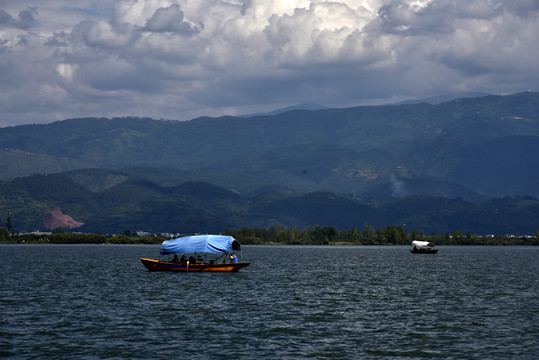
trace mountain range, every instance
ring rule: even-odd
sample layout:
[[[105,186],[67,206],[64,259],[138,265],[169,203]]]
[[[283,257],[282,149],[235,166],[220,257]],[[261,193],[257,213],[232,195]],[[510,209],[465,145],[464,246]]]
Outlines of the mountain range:
[[[462,98],[431,104],[426,102],[338,109],[296,110],[246,117],[203,117],[184,122],[131,117],[70,119],[49,124],[15,126],[0,129],[0,211],[11,213],[20,230],[43,229],[43,220],[56,207],[82,225],[81,230],[103,232],[131,230],[195,232],[214,232],[233,227],[246,227],[331,225],[343,228],[362,228],[364,223],[382,227],[390,223],[406,224],[424,232],[445,232],[457,229],[482,233],[534,232],[539,216],[539,93],[526,92],[512,95]]]

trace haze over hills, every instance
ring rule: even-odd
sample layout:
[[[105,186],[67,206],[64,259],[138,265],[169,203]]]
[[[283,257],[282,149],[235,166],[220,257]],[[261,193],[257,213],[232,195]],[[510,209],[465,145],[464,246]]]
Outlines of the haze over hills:
[[[538,211],[535,203],[526,195],[539,198],[539,93],[527,92],[519,94],[455,99],[433,105],[426,103],[379,106],[366,106],[342,109],[294,110],[276,114],[244,117],[199,118],[182,122],[127,117],[70,119],[45,125],[26,125],[0,129],[0,176],[4,179],[15,178],[2,184],[0,195],[3,199],[0,211],[29,212],[6,200],[14,189],[24,194],[24,175],[59,173],[62,183],[78,195],[61,206],[46,194],[51,185],[32,185],[45,190],[24,195],[24,202],[35,207],[36,227],[49,210],[59,207],[89,229],[121,230],[143,228],[182,227],[194,232],[233,226],[267,226],[274,224],[305,226],[320,224],[362,227],[366,221],[382,227],[386,221],[407,221],[426,231],[452,231],[451,226],[464,225],[485,233],[495,225],[501,231],[517,224],[517,229],[533,230],[531,224],[510,223],[522,208],[532,215]],[[495,210],[482,208],[491,199],[509,196],[520,199],[505,218],[504,225],[483,220]],[[409,217],[391,216],[398,200],[416,204]],[[464,213],[474,212],[482,220],[468,224],[457,210],[460,206]],[[454,225],[445,224],[439,215],[445,211],[439,204],[446,206]],[[134,203],[115,207],[125,199],[133,198]],[[264,203],[252,203],[261,196],[269,196]],[[418,205],[431,214],[419,216]],[[227,191],[231,197],[218,200]],[[185,187],[185,183],[200,185]]]
[[[290,106],[284,108],[271,111],[263,113],[257,113],[238,116],[241,117],[266,116],[271,115],[277,115],[286,112],[296,110],[307,110],[314,111],[322,109],[328,109],[329,107],[315,103],[309,102],[305,102]]]
[[[434,105],[440,104],[440,103],[462,98],[471,98],[489,96],[494,94],[479,92],[471,92],[461,92],[442,95],[421,99],[406,100],[396,103],[396,105],[410,104],[427,103]]]

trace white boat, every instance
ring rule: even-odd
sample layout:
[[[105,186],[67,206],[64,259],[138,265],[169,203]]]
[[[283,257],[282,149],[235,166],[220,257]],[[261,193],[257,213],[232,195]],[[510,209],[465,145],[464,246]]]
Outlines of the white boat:
[[[416,254],[436,254],[438,251],[438,249],[435,249],[435,244],[432,242],[414,240],[412,243],[413,247],[410,251],[411,253]]]

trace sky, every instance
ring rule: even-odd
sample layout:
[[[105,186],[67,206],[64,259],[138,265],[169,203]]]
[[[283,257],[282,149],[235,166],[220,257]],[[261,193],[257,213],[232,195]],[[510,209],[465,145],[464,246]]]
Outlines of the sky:
[[[142,116],[158,119],[187,120],[202,116],[240,115],[270,111],[304,102],[312,102],[331,107],[374,105],[468,91],[504,94],[539,90],[539,0],[338,0],[334,1],[268,0],[121,0],[113,1],[91,0],[0,0],[0,127],[51,122],[76,117]]]

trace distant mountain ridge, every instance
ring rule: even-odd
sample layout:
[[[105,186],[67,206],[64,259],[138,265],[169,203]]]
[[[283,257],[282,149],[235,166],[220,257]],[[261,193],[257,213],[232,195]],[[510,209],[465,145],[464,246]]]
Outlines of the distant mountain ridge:
[[[194,182],[201,182],[222,188],[248,201],[265,189],[278,189],[279,197],[296,197],[311,193],[326,193],[364,204],[385,199],[406,201],[413,198],[460,199],[470,204],[481,204],[491,198],[539,196],[539,93],[524,92],[515,95],[460,98],[433,105],[426,103],[378,106],[363,106],[343,109],[295,110],[272,115],[260,115],[247,118],[230,116],[217,118],[203,117],[183,122],[130,117],[70,119],[44,125],[25,125],[0,129],[0,179],[21,178],[10,181],[6,191],[29,175],[59,173],[80,190],[73,190],[79,198],[88,198],[88,209],[107,213],[108,209],[94,204],[99,201],[113,205],[120,188],[135,189],[143,194],[154,194],[155,186],[167,190],[159,193],[164,199],[156,205],[151,195],[143,200],[163,213],[189,207],[187,199],[181,206],[170,200],[168,189]],[[56,207],[91,229],[93,219],[79,219],[49,199],[46,189],[28,196],[44,214]],[[209,202],[189,212],[191,219],[216,218]],[[253,211],[251,220],[277,208],[272,207],[237,205],[238,209]],[[0,211],[10,211],[11,202],[3,202]],[[96,200],[96,194],[110,194],[109,198]],[[133,184],[134,179],[145,180],[147,185]],[[285,223],[284,215],[279,215],[277,223]],[[306,197],[313,203],[321,197]],[[296,215],[289,214],[289,220],[298,219]]]
[[[312,111],[299,110],[271,116],[200,118],[184,122],[155,120],[144,118],[96,118],[72,119],[45,125],[27,125],[0,129],[0,148],[4,149],[0,163],[1,177],[6,178],[46,172],[51,173],[79,168],[120,168],[132,166],[160,166],[199,174],[199,179],[228,187],[227,179],[236,178],[234,189],[240,192],[251,191],[258,187],[274,184],[296,190],[326,190],[353,194],[360,197],[386,180],[391,175],[402,180],[427,179],[432,183],[439,181],[444,189],[453,182],[455,189],[469,188],[462,196],[472,191],[485,196],[530,195],[539,196],[539,188],[532,183],[538,167],[536,147],[539,135],[539,94],[527,92],[508,96],[491,96],[455,100],[437,105],[421,104],[361,107]],[[507,183],[496,182],[485,184],[486,179],[476,172],[473,177],[468,169],[476,168],[479,162],[488,173],[510,171],[520,174],[507,179]],[[493,150],[507,148],[512,154],[503,158],[503,165],[485,151],[481,157],[467,155],[494,144]],[[370,196],[383,196],[369,192]]]
[[[396,105],[415,104],[424,103],[428,103],[432,105],[437,105],[443,102],[451,101],[457,99],[472,98],[488,96],[492,96],[493,94],[481,92],[476,92],[469,91],[465,92],[460,92],[442,95],[420,99],[416,99],[401,101],[394,104]]]
[[[413,99],[401,101],[396,103],[388,104],[389,105],[399,105],[412,104],[427,103],[433,105],[437,105],[443,102],[464,98],[471,98],[489,96],[494,94],[489,93],[468,91],[458,92],[419,99]],[[272,111],[255,113],[246,115],[240,115],[237,117],[248,117],[259,116],[276,115],[290,111],[301,110],[305,110],[314,111],[324,109],[330,109],[331,107],[312,102],[303,102],[296,105],[292,105],[284,108],[277,109]]]
[[[285,112],[297,110],[305,110],[314,111],[324,109],[329,109],[329,107],[315,103],[311,102],[305,102],[294,105],[283,108],[267,112],[263,112],[246,115],[241,115],[238,117],[249,117],[260,116],[277,115]]]

